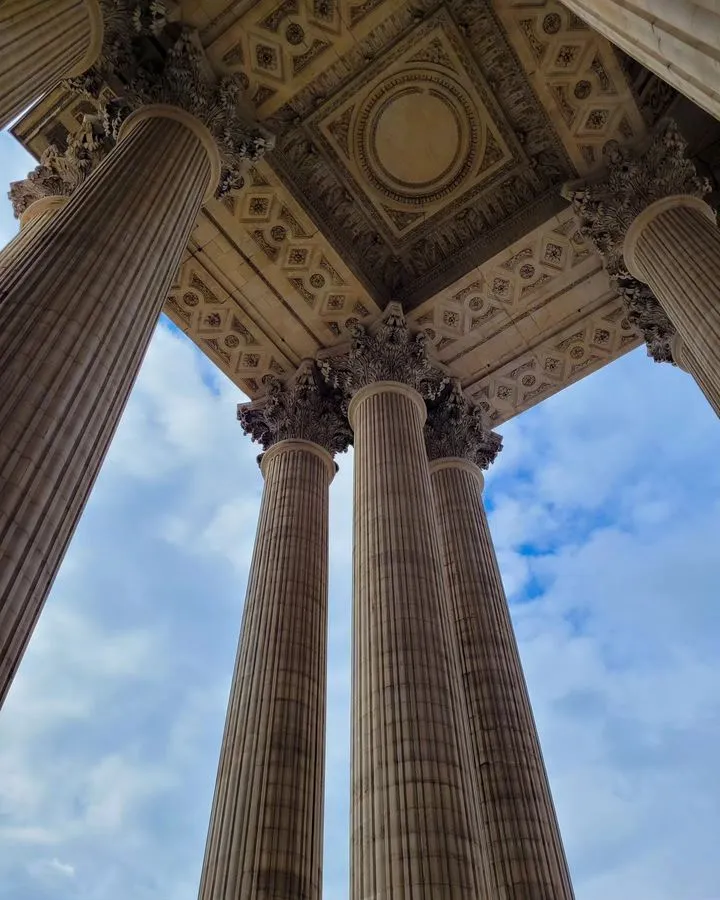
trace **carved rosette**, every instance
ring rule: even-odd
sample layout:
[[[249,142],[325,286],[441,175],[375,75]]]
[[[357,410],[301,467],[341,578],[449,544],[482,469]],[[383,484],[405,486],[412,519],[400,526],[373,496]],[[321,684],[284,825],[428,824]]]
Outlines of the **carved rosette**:
[[[97,115],[85,115],[79,130],[69,137],[66,149],[62,152],[53,144],[42,155],[38,166],[30,172],[25,179],[11,183],[8,194],[16,219],[20,217],[32,203],[44,197],[55,196],[70,196],[114,146],[115,140],[107,126],[109,118],[100,110]]]
[[[502,447],[502,439],[500,435],[487,429],[481,409],[470,402],[463,392],[459,381],[455,380],[438,399],[429,405],[427,420],[425,426],[425,442],[429,461],[446,458],[461,458],[474,463],[482,469],[487,469],[495,460]]]
[[[376,324],[370,331],[359,324],[352,329],[350,346],[336,348],[323,354],[319,361],[320,368],[328,383],[341,391],[346,398],[350,398],[361,388],[380,381],[400,382],[417,390],[425,400],[431,400],[439,396],[448,381],[447,377],[429,357],[425,333],[412,334],[403,313],[401,304],[391,301]]]
[[[108,85],[128,112],[146,105],[161,103],[179,106],[196,117],[209,129],[217,144],[222,164],[222,173],[216,196],[220,198],[242,188],[246,169],[274,147],[274,137],[254,120],[244,100],[240,74],[218,78],[209,62],[196,31],[175,21],[178,5],[168,0],[103,0],[106,30],[100,61],[84,74],[67,82],[69,87],[97,99]]]
[[[579,219],[581,231],[593,244],[604,260],[611,276],[628,274],[622,256],[624,238],[629,228],[638,215],[652,203],[671,195],[688,195],[702,198],[712,189],[709,180],[699,176],[692,161],[687,158],[687,144],[674,121],[666,119],[661,124],[648,146],[640,153],[611,141],[604,150],[606,170],[596,179],[565,184],[562,195],[570,200]]]
[[[332,454],[344,452],[352,442],[352,433],[339,394],[325,383],[312,360],[304,360],[292,379],[285,385],[272,376],[266,379],[268,389],[266,395],[253,402],[238,405],[237,416],[244,431],[267,450],[273,445],[284,440],[306,440],[319,445]]]

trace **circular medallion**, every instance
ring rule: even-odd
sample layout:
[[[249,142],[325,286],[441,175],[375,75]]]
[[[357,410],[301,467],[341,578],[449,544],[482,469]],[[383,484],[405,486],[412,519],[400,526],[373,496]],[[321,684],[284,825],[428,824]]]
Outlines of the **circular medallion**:
[[[476,159],[483,152],[484,130],[478,124],[474,107],[463,88],[452,79],[427,71],[407,71],[384,81],[367,99],[358,117],[356,129],[356,143],[360,165],[369,181],[388,198],[407,204],[421,204],[438,199],[451,193],[472,169]]]

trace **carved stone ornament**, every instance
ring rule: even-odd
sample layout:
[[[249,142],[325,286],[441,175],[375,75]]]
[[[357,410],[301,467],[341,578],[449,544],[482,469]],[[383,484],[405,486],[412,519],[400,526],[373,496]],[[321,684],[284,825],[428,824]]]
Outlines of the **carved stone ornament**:
[[[621,276],[614,279],[618,292],[623,299],[629,321],[642,335],[646,344],[648,356],[657,362],[667,362],[675,364],[671,347],[676,330],[649,286],[630,276]]]
[[[392,301],[386,308],[376,325],[370,331],[358,324],[352,328],[350,345],[326,351],[319,359],[320,368],[327,381],[342,392],[347,398],[351,397],[361,388],[380,381],[392,381],[404,383],[415,389],[427,400],[435,399],[442,391],[449,379],[429,357],[425,333],[413,335],[408,326],[400,304]]]
[[[500,435],[486,428],[483,414],[480,408],[472,404],[464,394],[459,381],[455,380],[437,400],[429,404],[427,421],[425,427],[425,440],[428,457],[431,461],[451,457],[462,458],[474,463],[483,469],[487,469],[495,460],[502,447],[502,439]]]
[[[343,408],[342,398],[324,382],[313,361],[305,359],[292,379],[285,385],[271,375],[265,380],[268,388],[266,395],[253,402],[238,405],[237,416],[244,430],[266,450],[280,441],[289,439],[310,441],[321,446],[333,454],[344,452],[352,442],[352,433]]]
[[[174,21],[176,4],[163,0],[104,0],[106,34],[99,62],[81,77],[66,81],[69,87],[97,99],[104,88],[109,85],[128,112],[148,104],[161,103],[177,105],[197,117],[209,130],[216,140],[222,163],[221,180],[215,195],[221,198],[243,187],[245,170],[275,146],[273,135],[255,121],[242,96],[244,91],[240,74],[218,77],[209,62],[196,31]]]
[[[628,229],[637,216],[653,202],[674,194],[684,194],[699,197],[705,196],[711,189],[709,179],[698,176],[694,164],[686,155],[688,145],[674,121],[666,119],[661,124],[647,147],[641,152],[635,152],[612,141],[605,146],[606,169],[597,179],[568,183],[563,188],[563,196],[571,201],[579,219],[581,231],[593,244],[606,263],[606,268],[611,276],[628,274],[622,258],[622,246]]]
[[[15,215],[18,219],[32,203],[41,198],[51,196],[70,196],[114,146],[115,141],[109,124],[111,117],[99,111],[97,115],[85,115],[79,130],[69,137],[66,149],[62,152],[53,144],[41,156],[39,164],[25,179],[11,183],[8,195]]]

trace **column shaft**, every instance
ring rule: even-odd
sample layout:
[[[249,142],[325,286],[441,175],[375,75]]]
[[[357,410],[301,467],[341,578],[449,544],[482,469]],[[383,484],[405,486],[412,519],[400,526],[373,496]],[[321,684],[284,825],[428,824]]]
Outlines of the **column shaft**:
[[[711,385],[720,383],[720,235],[710,208],[701,200],[693,197],[671,197],[652,204],[633,222],[625,240],[625,261],[633,274],[648,284],[677,330],[695,362],[698,382]]]
[[[440,613],[443,591],[423,434],[425,407],[420,395],[403,384],[382,382],[360,389],[350,404],[350,420],[355,436],[353,716],[352,776],[351,900],[473,900],[485,895],[481,889],[474,803],[462,766],[460,731],[453,705],[450,666]]]
[[[212,175],[207,146],[186,122],[167,117],[169,108],[142,111],[134,127],[52,221],[36,231],[0,277],[0,701],[5,696],[121,414]]]
[[[199,896],[203,900],[319,900],[321,893],[326,683],[328,536],[328,487],[335,469],[330,454],[311,442],[288,440],[274,445],[262,458],[265,483],[243,617],[242,630],[230,698]]]
[[[25,249],[32,240],[36,232],[40,231],[68,201],[68,197],[62,196],[48,196],[35,201],[23,214],[20,221],[21,229],[5,247],[0,250],[0,278],[13,260],[24,253]]]
[[[673,358],[678,367],[691,375],[716,414],[720,417],[720,372],[716,371],[707,372],[702,370],[694,356],[676,334],[672,348]]]
[[[102,16],[98,0],[4,0],[0,5],[0,129],[5,127],[26,108],[65,78],[81,74],[91,66],[99,54],[102,40]]]
[[[595,30],[716,118],[720,118],[720,10],[714,0],[593,0],[563,0],[566,6]]]
[[[482,477],[476,465],[460,460],[440,460],[431,464],[431,479],[436,505],[442,560],[449,597],[448,609],[461,667],[469,715],[470,734],[480,809],[480,826],[486,837],[486,876],[491,898],[514,900],[570,900],[574,896],[508,608],[480,494]]]

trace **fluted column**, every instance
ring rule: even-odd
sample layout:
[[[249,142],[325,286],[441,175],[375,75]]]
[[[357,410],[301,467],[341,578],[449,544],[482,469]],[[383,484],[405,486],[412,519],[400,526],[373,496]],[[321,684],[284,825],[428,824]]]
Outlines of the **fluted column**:
[[[423,395],[434,396],[444,379],[428,366],[422,343],[411,338],[398,304],[390,304],[375,335],[356,329],[349,353],[323,361],[328,377],[352,397],[348,411],[355,446],[352,751],[351,900],[443,900],[485,897],[480,875],[476,812],[463,760],[461,729],[451,681],[454,675],[445,640],[440,605],[444,598],[422,426],[426,415]]]
[[[34,201],[20,217],[20,230],[13,238],[0,252],[0,279],[5,270],[15,258],[24,253],[28,245],[32,242],[34,235],[42,229],[67,202],[68,198],[61,196],[48,196]]]
[[[464,459],[444,458],[429,463],[436,507],[443,566],[448,587],[451,624],[459,656],[467,705],[482,828],[486,835],[485,867],[491,897],[519,900],[570,900],[574,896],[506,599],[481,498],[483,476],[478,466]]]
[[[650,352],[659,359],[672,357],[671,344],[677,332],[692,359],[693,373],[713,406],[711,385],[720,383],[720,235],[713,212],[702,198],[711,190],[708,180],[698,176],[694,164],[687,157],[687,144],[673,122],[666,119],[643,149],[634,151],[609,145],[605,170],[594,178],[564,186],[563,193],[572,201],[583,231],[604,259],[608,273],[616,279],[619,291],[631,299],[634,316],[645,332]]]
[[[328,543],[328,488],[336,470],[331,453],[346,448],[350,433],[337,401],[323,393],[307,364],[287,391],[275,381],[268,398],[238,408],[244,428],[267,447],[261,463],[265,484],[243,615],[243,622],[223,741],[200,890],[200,900],[321,900],[327,645]]]
[[[563,0],[563,4],[599,33],[716,118],[720,117],[720,9],[714,0],[602,0]]]
[[[654,202],[635,218],[626,235],[623,250],[626,264],[631,274],[648,284],[670,318],[694,360],[702,380],[708,383],[720,382],[720,236],[714,212],[701,198],[687,195],[674,195]]]
[[[120,144],[48,224],[33,235],[20,254],[14,256],[0,278],[0,604],[0,698],[4,698],[115,429],[204,197],[212,193],[220,170],[212,136],[197,119],[174,106],[146,107],[127,120]]]
[[[96,61],[101,49],[103,34],[103,20],[99,0],[4,0],[0,5],[0,129],[4,128],[25,109],[63,79],[81,75]]]
[[[425,435],[448,602],[445,606],[452,645],[457,657],[468,716],[473,778],[476,783],[481,830],[485,837],[483,862],[488,895],[491,900],[572,900],[573,892],[506,599],[481,497],[484,482],[481,468],[487,468],[501,450],[501,437],[485,428],[480,409],[467,400],[457,382],[430,406]]]
[[[692,376],[698,386],[701,390],[716,414],[720,417],[720,381],[716,376],[714,381],[710,379],[712,375],[718,376],[717,372],[712,371],[708,373],[700,367],[693,355],[685,345],[680,336],[676,334],[672,344],[673,357],[678,367]]]

